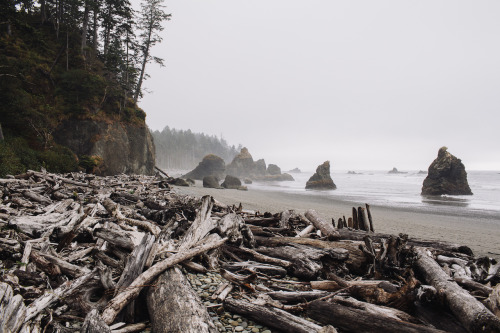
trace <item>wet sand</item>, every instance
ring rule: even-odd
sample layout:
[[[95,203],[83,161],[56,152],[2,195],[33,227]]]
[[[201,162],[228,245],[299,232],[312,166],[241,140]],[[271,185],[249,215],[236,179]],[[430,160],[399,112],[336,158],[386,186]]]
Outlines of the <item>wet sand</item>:
[[[476,255],[485,255],[500,259],[500,222],[497,216],[490,217],[483,215],[473,216],[445,215],[402,208],[396,208],[371,205],[370,208],[374,223],[375,232],[396,234],[405,233],[411,237],[415,237],[427,240],[436,240],[469,246]],[[198,180],[195,187],[174,187],[175,193],[197,196],[210,195],[220,202],[230,205],[242,203],[244,209],[263,212],[267,211],[275,213],[290,209],[302,213],[309,209],[314,209],[323,217],[327,219],[351,216],[353,206],[357,207],[365,203],[335,200],[317,195],[309,195],[305,193],[290,193],[253,189],[247,191],[203,188]]]

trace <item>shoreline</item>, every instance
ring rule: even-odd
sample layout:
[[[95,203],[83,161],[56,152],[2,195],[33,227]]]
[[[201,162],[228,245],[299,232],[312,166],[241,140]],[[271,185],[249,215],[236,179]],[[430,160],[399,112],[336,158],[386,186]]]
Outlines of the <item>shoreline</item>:
[[[476,256],[486,256],[500,258],[500,229],[498,223],[498,217],[480,213],[472,216],[462,216],[458,213],[448,215],[437,212],[419,211],[410,207],[389,207],[368,203],[373,217],[375,232],[394,234],[404,233],[412,237],[427,240],[434,240],[470,246]],[[196,181],[195,187],[173,187],[174,192],[181,194],[195,196],[211,195],[217,200],[228,205],[237,205],[242,204],[243,209],[263,212],[268,211],[274,214],[286,210],[293,209],[302,214],[308,209],[314,209],[324,218],[329,220],[333,217],[336,221],[343,216],[351,216],[352,208],[366,204],[364,203],[335,199],[319,195],[307,195],[307,193],[291,193],[279,191],[261,190],[253,188],[247,191],[221,189],[203,188],[200,181]]]

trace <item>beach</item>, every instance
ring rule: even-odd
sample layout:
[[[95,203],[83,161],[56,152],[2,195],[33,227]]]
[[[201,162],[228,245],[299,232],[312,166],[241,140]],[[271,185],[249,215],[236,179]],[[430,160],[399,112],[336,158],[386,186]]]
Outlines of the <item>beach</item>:
[[[498,216],[494,215],[481,214],[464,216],[459,213],[455,214],[448,211],[444,214],[436,211],[426,212],[399,205],[395,207],[376,205],[369,203],[376,232],[395,234],[404,233],[412,237],[427,240],[434,240],[470,246],[476,256],[488,256],[500,259],[500,228],[498,224]],[[211,195],[217,200],[228,205],[237,205],[242,204],[243,209],[255,211],[276,213],[286,210],[293,209],[300,214],[309,209],[314,209],[325,219],[335,218],[336,222],[342,216],[348,218],[352,213],[352,207],[364,206],[365,202],[354,202],[347,200],[340,200],[325,196],[302,193],[290,193],[277,190],[273,191],[252,188],[247,191],[228,189],[221,189],[203,188],[200,181],[196,181],[195,186],[187,187],[174,187],[174,192],[181,194],[195,196]]]

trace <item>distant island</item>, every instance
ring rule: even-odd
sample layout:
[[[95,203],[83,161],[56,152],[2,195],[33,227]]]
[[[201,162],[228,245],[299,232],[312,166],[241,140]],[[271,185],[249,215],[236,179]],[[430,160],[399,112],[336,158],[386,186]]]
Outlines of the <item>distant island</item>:
[[[403,172],[399,171],[395,166],[392,170],[388,171],[389,174],[404,174],[408,172]]]

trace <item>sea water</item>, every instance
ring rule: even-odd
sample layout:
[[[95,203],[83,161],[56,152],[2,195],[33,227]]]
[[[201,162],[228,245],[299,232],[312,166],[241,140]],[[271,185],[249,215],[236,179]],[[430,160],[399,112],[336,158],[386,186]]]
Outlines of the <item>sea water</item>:
[[[468,179],[473,195],[453,196],[449,195],[437,196],[421,196],[421,190],[424,179],[427,175],[416,171],[394,174],[383,171],[371,171],[358,171],[355,175],[347,172],[333,172],[331,176],[338,189],[329,191],[306,190],[305,185],[308,179],[312,176],[313,172],[292,173],[296,181],[278,182],[255,182],[249,186],[264,190],[289,192],[330,197],[337,200],[362,204],[367,203],[373,205],[406,209],[422,212],[426,211],[439,214],[471,216],[482,216],[500,222],[500,173],[496,171],[468,171]]]

